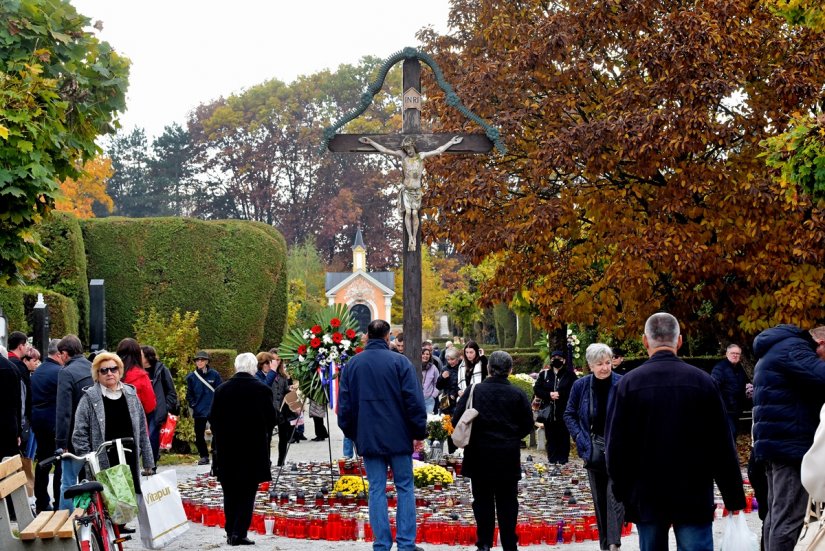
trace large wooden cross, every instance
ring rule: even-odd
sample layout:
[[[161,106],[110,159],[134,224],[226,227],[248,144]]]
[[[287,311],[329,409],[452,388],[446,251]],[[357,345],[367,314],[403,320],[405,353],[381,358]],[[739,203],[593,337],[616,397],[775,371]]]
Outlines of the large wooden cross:
[[[329,150],[335,152],[366,153],[378,153],[377,149],[371,145],[361,142],[361,138],[368,138],[390,150],[400,150],[404,139],[409,136],[414,137],[416,149],[420,152],[437,150],[457,135],[462,138],[460,142],[449,147],[445,152],[478,154],[490,152],[494,144],[485,134],[465,133],[421,134],[421,60],[406,58],[403,62],[403,125],[401,134],[336,134],[328,143]],[[421,256],[420,250],[421,234],[419,225],[414,237],[415,241],[410,247],[408,232],[403,229],[403,307],[404,353],[416,367],[421,381],[422,309]]]

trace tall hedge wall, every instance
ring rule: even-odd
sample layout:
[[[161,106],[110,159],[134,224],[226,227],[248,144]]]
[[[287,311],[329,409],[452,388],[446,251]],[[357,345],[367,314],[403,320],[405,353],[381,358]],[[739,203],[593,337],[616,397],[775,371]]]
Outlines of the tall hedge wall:
[[[274,252],[271,258],[276,275],[275,284],[275,289],[270,299],[268,313],[265,323],[264,334],[260,349],[267,350],[279,346],[283,336],[286,324],[288,296],[287,264],[286,266],[287,248],[283,236],[273,227],[267,224],[259,222],[251,222],[249,223],[265,232],[278,242],[279,250]]]
[[[104,279],[106,288],[107,341],[110,347],[133,333],[132,324],[137,312],[155,306],[160,312],[171,312],[174,308],[200,312],[198,323],[202,347],[257,351],[264,342],[280,341],[284,328],[286,304],[283,300],[283,313],[270,312],[271,304],[280,302],[277,297],[286,294],[286,278],[281,275],[286,259],[285,241],[274,229],[244,221],[206,221],[178,218],[156,218],[134,219],[112,217],[81,221],[87,256],[89,279]]]
[[[82,232],[78,219],[69,214],[54,211],[46,222],[40,225],[38,229],[43,242],[50,249],[42,263],[37,277],[31,284],[65,295],[75,302],[79,318],[74,331],[85,345],[88,342],[89,291],[87,275],[87,265]],[[54,319],[54,312],[50,311],[50,315]],[[52,335],[56,337],[57,333],[53,330]]]

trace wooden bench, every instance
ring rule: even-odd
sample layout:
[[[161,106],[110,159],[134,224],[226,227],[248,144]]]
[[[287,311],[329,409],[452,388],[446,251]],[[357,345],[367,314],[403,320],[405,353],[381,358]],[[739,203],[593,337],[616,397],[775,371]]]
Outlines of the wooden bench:
[[[0,549],[12,551],[27,549],[45,549],[57,551],[72,551],[77,549],[73,529],[74,518],[82,514],[81,510],[76,510],[70,515],[68,511],[43,512],[34,517],[30,508],[25,487],[26,477],[20,456],[16,456],[3,460],[0,464]],[[13,505],[20,537],[15,536],[6,498],[9,498]]]

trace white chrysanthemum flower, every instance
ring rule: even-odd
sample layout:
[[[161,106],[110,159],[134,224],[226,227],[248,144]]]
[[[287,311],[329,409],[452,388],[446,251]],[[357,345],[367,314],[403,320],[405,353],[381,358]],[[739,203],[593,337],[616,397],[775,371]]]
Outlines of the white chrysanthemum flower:
[[[304,330],[303,334],[303,338],[305,339],[309,339],[311,338],[311,334],[309,330]]]
[[[346,339],[342,339],[341,344],[345,350],[349,349],[351,345],[351,341]]]
[[[326,344],[332,344],[333,342],[331,336],[327,334],[324,334],[322,338],[322,341]]]

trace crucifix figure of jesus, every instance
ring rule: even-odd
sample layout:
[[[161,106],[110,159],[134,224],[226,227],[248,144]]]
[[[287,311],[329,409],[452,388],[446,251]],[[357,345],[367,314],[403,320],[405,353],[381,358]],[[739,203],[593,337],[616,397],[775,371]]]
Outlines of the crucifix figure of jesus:
[[[402,131],[398,133],[364,135],[335,133],[326,144],[329,150],[335,152],[368,154],[381,153],[401,158],[403,173],[403,186],[400,192],[399,208],[403,210],[404,228],[402,232],[403,288],[403,320],[405,339],[404,355],[414,364],[421,380],[422,301],[420,245],[421,241],[420,214],[423,193],[422,180],[424,169],[423,162],[425,158],[444,153],[457,154],[485,154],[493,148],[493,142],[485,134],[473,133],[423,133],[421,127],[422,96],[421,91],[421,58],[425,60],[435,72],[432,60],[428,61],[414,50],[407,56],[406,48],[404,53],[397,54],[387,61],[403,59],[402,86]],[[378,89],[371,89],[374,96]]]
[[[443,153],[453,145],[458,144],[463,140],[463,136],[455,136],[439,147],[430,151],[417,151],[414,136],[406,136],[402,141],[400,149],[396,150],[387,148],[368,137],[359,137],[359,142],[370,145],[380,152],[386,154],[401,158],[403,175],[403,186],[399,194],[399,210],[403,217],[408,237],[408,250],[415,251],[419,224],[419,212],[421,208],[423,192],[422,187],[422,180],[424,169],[423,162],[425,158]]]

